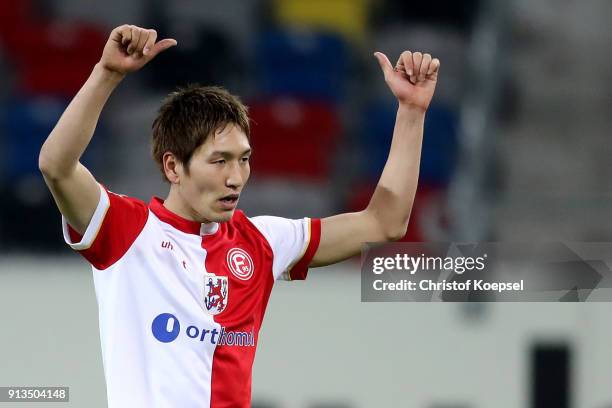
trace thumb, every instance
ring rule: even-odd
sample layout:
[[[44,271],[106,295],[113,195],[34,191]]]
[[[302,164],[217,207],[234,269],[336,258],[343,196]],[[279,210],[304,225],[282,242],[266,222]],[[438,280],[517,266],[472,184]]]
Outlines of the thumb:
[[[177,41],[174,39],[164,39],[160,41],[156,43],[155,43],[150,52],[150,58],[154,58],[156,55],[172,47],[177,45]]]
[[[386,77],[392,73],[393,71],[393,67],[391,63],[385,54],[380,52],[375,52],[374,55],[378,61],[379,64],[385,76]]]

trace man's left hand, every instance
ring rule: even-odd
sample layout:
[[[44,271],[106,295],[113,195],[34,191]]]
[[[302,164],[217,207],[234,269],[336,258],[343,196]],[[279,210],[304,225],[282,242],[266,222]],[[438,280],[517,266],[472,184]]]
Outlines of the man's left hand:
[[[430,54],[418,52],[404,51],[399,58],[394,68],[386,55],[380,52],[373,53],[379,63],[384,74],[385,80],[390,89],[398,100],[401,106],[415,108],[426,112],[434,93],[437,81],[440,64],[439,59],[433,58]]]

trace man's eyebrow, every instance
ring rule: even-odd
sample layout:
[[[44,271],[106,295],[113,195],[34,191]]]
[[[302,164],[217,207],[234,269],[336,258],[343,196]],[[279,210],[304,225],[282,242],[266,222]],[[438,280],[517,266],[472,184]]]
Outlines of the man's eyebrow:
[[[209,155],[214,156],[233,157],[233,153],[229,151],[220,151],[216,150],[218,151],[214,151]],[[252,148],[248,148],[240,154],[237,156],[243,156],[252,152]]]

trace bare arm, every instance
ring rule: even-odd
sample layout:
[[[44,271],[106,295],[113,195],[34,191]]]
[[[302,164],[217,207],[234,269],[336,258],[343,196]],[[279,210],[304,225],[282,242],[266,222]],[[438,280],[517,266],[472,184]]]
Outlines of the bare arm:
[[[389,155],[380,179],[367,208],[359,212],[342,214],[326,218],[321,221],[321,238],[319,246],[310,266],[322,266],[341,261],[358,254],[364,242],[383,242],[396,240],[405,235],[418,183],[421,150],[425,113],[434,94],[440,62],[427,54],[413,53],[406,51],[400,57],[395,69],[384,54],[375,53],[384,73],[387,84],[399,102],[399,106]]]
[[[101,112],[110,95],[127,73],[140,69],[160,52],[176,44],[176,40],[166,39],[156,43],[156,31],[138,28],[134,26],[124,25],[113,30],[105,46],[100,62],[96,64],[89,78],[71,102],[41,148],[39,159],[39,167],[60,211],[75,230],[82,234],[89,223],[98,204],[100,191],[97,183],[92,174],[79,162],[80,158],[91,140]]]

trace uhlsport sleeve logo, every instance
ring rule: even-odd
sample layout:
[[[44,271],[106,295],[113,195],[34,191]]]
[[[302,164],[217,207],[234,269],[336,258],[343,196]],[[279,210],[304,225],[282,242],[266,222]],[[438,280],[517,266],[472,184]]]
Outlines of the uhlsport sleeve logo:
[[[228,267],[234,276],[241,280],[245,281],[250,279],[253,275],[254,271],[254,265],[252,259],[248,253],[244,250],[239,248],[233,248],[228,251],[227,256],[227,263]]]
[[[204,292],[203,301],[205,310],[212,315],[216,315],[222,312],[226,309],[228,303],[229,285],[228,276],[218,276],[212,273],[206,273],[204,276]]]

